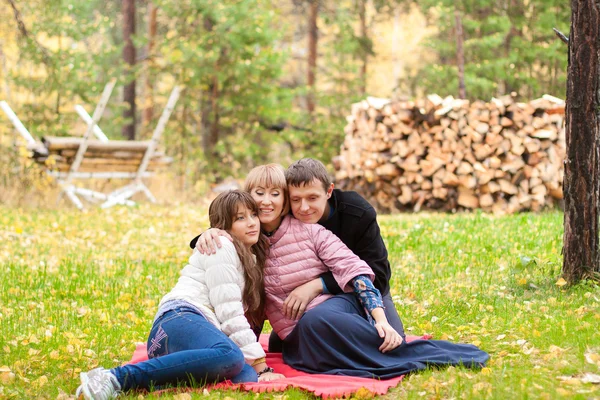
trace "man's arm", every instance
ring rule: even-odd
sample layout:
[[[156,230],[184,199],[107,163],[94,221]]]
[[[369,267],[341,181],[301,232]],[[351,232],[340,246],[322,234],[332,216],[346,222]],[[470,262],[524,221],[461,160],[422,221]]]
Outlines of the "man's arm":
[[[190,246],[192,249],[196,249],[202,254],[208,254],[206,255],[216,254],[217,249],[221,247],[221,242],[219,236],[225,237],[231,241],[233,240],[231,236],[226,231],[216,228],[211,228],[197,236],[190,242]]]
[[[369,265],[375,274],[375,284],[381,291],[383,295],[387,294],[389,287],[389,282],[391,275],[387,249],[383,240],[377,220],[375,210],[372,208],[365,212],[358,225],[365,228],[357,232],[355,246],[351,250],[364,261]]]
[[[326,293],[335,295],[344,293],[337,283],[331,271],[326,272],[320,275],[320,278],[324,284],[323,293]]]
[[[194,249],[196,248],[196,244],[198,240],[202,234],[200,234],[193,238],[190,242],[190,248]]]
[[[375,282],[377,287],[382,288],[382,295],[387,294],[388,284],[391,274],[388,259],[388,253],[380,233],[380,229],[376,217],[376,211],[372,208],[368,208],[355,226],[363,229],[357,229],[355,236],[354,245],[350,250],[369,265],[375,274]],[[340,289],[331,272],[327,272],[320,276],[324,283],[328,292],[332,294],[340,294],[344,292]]]

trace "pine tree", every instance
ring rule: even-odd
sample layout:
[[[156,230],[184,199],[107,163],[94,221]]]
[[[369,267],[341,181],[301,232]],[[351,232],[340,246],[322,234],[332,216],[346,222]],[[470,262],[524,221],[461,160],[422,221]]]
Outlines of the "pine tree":
[[[600,5],[594,0],[571,0],[572,14],[569,42],[569,59],[566,112],[566,134],[567,156],[565,164],[564,189],[565,208],[564,221],[563,274],[569,282],[576,282],[600,273],[599,225],[600,209]]]
[[[558,0],[505,0],[500,2],[489,0],[473,1],[425,0],[419,3],[439,29],[439,34],[428,43],[438,55],[439,62],[433,65],[425,66],[415,78],[426,93],[456,94],[459,86],[457,52],[455,11],[461,14],[464,38],[465,78],[466,91],[471,99],[486,99],[514,91],[523,98],[539,97],[546,92],[563,98],[566,75],[566,62],[563,48],[555,39],[552,28],[565,29],[569,20],[568,5]]]

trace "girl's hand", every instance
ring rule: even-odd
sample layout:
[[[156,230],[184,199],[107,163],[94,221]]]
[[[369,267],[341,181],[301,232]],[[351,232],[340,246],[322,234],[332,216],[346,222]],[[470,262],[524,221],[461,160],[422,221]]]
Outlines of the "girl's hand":
[[[196,245],[196,249],[202,254],[210,255],[216,253],[216,249],[222,246],[219,236],[223,236],[231,240],[232,240],[231,236],[226,231],[216,228],[211,228],[204,232],[198,239]]]
[[[265,373],[264,373],[258,377],[258,382],[266,382],[285,378],[285,376],[281,374],[273,372],[267,372]]]
[[[379,347],[379,351],[383,353],[393,350],[399,346],[403,343],[403,339],[393,327],[386,321],[378,322],[375,326],[377,330],[380,337],[384,339],[383,344]]]

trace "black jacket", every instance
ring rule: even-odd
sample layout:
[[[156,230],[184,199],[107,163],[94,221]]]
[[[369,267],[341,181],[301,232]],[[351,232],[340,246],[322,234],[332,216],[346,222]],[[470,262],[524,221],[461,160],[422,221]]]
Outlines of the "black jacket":
[[[341,239],[344,244],[371,267],[375,275],[374,286],[379,289],[382,295],[389,294],[389,281],[391,277],[391,270],[387,250],[381,235],[379,226],[376,219],[376,211],[364,198],[354,191],[344,191],[335,188],[328,203],[334,210],[333,214],[328,220],[321,224]],[[343,293],[330,272],[321,275],[330,293],[335,294]]]

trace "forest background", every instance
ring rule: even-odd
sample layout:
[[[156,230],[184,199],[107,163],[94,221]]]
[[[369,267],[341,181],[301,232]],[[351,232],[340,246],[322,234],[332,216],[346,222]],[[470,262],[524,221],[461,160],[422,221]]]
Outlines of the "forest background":
[[[73,110],[74,104],[83,104],[91,114],[106,82],[116,77],[118,82],[100,126],[111,139],[149,139],[174,84],[185,88],[160,143],[175,161],[169,173],[177,189],[195,194],[229,176],[241,177],[255,164],[278,161],[284,165],[302,156],[311,156],[329,163],[339,150],[351,104],[368,96],[419,99],[430,93],[459,96],[459,75],[463,74],[467,98],[485,100],[511,92],[520,100],[529,100],[547,93],[564,99],[568,48],[555,36],[552,27],[568,33],[570,4],[556,0],[424,0],[419,2],[400,0],[313,1],[309,0],[184,0],[175,2],[164,0],[94,0],[77,2],[61,0],[2,0],[0,11],[0,99],[6,99],[34,137],[82,135],[86,127]],[[12,149],[17,136],[7,118],[0,117],[0,165],[8,165],[0,173],[0,184],[3,188],[18,186],[22,196],[44,184],[38,169]]]

